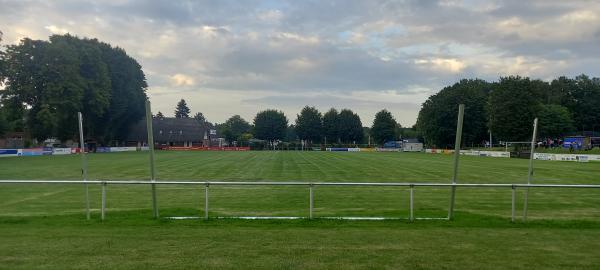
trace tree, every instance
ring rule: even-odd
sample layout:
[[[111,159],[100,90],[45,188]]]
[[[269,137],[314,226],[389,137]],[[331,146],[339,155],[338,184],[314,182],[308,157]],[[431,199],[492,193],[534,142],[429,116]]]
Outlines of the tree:
[[[202,112],[197,112],[194,116],[193,118],[203,125],[207,122],[205,117]]]
[[[446,87],[436,94],[431,96],[423,103],[417,119],[416,127],[416,131],[423,136],[426,144],[439,147],[453,147],[455,140],[455,136],[457,121],[458,108],[459,104],[465,104],[465,112],[463,128],[463,141],[467,143],[479,143],[486,139],[488,130],[487,123],[489,118],[486,112],[486,104],[492,85],[482,80],[467,80],[465,79],[451,86]]]
[[[551,105],[542,105],[541,110],[537,113],[539,120],[538,119],[539,133],[539,137],[544,138],[553,137],[551,138],[561,137],[567,134],[575,129],[572,117],[570,113],[567,108],[563,106],[550,104]]]
[[[323,125],[322,134],[324,136],[325,142],[334,143],[339,142],[339,114],[337,110],[332,108],[322,116],[322,121]]]
[[[311,142],[319,142],[321,138],[322,128],[323,130],[322,116],[320,112],[314,107],[305,106],[297,117],[296,122],[295,128],[296,134],[299,138],[303,140],[307,140]]]
[[[221,135],[223,135],[227,141],[231,142],[236,141],[242,141],[242,135],[251,132],[251,125],[239,115],[234,115],[227,120],[223,125],[221,129],[222,131]]]
[[[164,116],[164,115],[160,110],[156,115],[155,117],[160,119],[165,117]]]
[[[254,136],[259,139],[270,141],[279,140],[285,138],[288,121],[283,112],[275,110],[266,110],[258,113],[254,119]]]
[[[501,140],[508,141],[526,141],[531,139],[532,127],[532,123],[541,107],[542,94],[547,88],[548,84],[537,80],[532,81],[528,78],[522,78],[518,76],[502,77],[499,82],[495,85],[489,97],[488,107],[488,111],[490,115],[490,126],[495,136]]]
[[[176,118],[189,118],[190,110],[185,100],[183,99],[181,99],[178,103],[176,109],[174,113]]]
[[[398,124],[390,112],[385,109],[378,112],[375,116],[373,124],[370,131],[372,138],[376,144],[382,144],[388,141],[397,139],[397,132]]]
[[[9,124],[4,114],[0,107],[0,137],[1,137],[6,134],[9,130]]]
[[[338,127],[339,137],[342,143],[348,143],[346,144],[355,143],[361,143],[364,137],[363,127],[359,116],[349,109],[344,109],[340,111],[338,118],[339,122]]]
[[[5,52],[0,55],[3,70],[0,74],[0,81],[4,81],[6,88],[0,100],[9,110],[9,121],[17,123],[15,129],[19,128],[18,122],[23,122],[23,128],[27,128],[30,134],[39,140],[51,137],[62,139],[76,138],[78,133],[77,120],[77,112],[81,111],[85,117],[84,126],[87,136],[95,138],[102,142],[127,133],[128,128],[144,115],[145,90],[147,86],[141,67],[121,49],[112,47],[95,39],[82,39],[68,35],[52,35],[48,41],[24,39],[18,44],[7,46]]]

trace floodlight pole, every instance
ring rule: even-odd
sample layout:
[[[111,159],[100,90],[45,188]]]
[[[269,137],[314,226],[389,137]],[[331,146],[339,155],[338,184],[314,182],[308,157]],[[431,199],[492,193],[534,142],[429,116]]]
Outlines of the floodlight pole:
[[[459,159],[461,146],[464,111],[465,105],[460,103],[459,108],[457,123],[457,127],[455,141],[454,164],[452,183],[455,184],[457,183],[458,169]],[[451,195],[449,208],[448,213],[448,219],[451,220],[453,219],[453,215],[455,200],[456,186],[452,186],[451,191]]]
[[[532,181],[533,171],[533,164],[535,148],[537,134],[538,118],[535,118],[533,124],[533,133],[531,143],[530,159],[529,162],[528,177],[527,184],[530,185]],[[525,193],[524,203],[523,218],[524,222],[527,218],[528,202],[528,198],[529,188],[526,188]]]
[[[149,100],[146,100],[146,117],[148,137],[148,143],[150,155],[150,163],[151,181],[154,182],[156,181],[155,161],[154,154],[154,142],[153,135],[152,120],[153,120],[151,112],[151,105]],[[157,203],[156,189],[156,185],[152,183],[151,187],[152,191],[152,195],[153,217],[155,218],[159,218],[159,213]]]
[[[82,120],[83,122],[82,113],[78,111],[78,119],[80,146],[80,153],[82,164],[82,169],[83,181],[88,181],[87,162],[87,158],[85,152],[85,145],[83,133],[83,129]],[[90,209],[89,190],[87,182],[86,184],[84,185],[85,189],[86,211],[86,219],[89,220],[90,218]]]

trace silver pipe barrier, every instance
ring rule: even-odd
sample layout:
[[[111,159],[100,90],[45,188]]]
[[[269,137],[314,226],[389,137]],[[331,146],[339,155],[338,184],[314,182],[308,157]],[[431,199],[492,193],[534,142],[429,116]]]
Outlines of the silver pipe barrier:
[[[246,182],[226,181],[202,181],[188,180],[160,181],[130,180],[90,180],[86,181],[78,180],[0,180],[0,184],[92,184],[123,185],[200,185],[244,186],[248,185],[253,186],[312,186],[395,186],[408,187],[412,186],[417,187],[475,187],[473,188],[499,187],[534,188],[600,188],[600,184],[525,184],[497,183],[449,183],[405,182],[299,182],[255,181]]]
[[[309,219],[314,219],[314,186],[333,186],[342,187],[346,186],[363,187],[409,187],[409,215],[408,219],[413,222],[415,219],[440,220],[451,220],[448,218],[415,218],[414,213],[414,187],[446,187],[454,189],[458,187],[465,188],[511,188],[512,192],[511,205],[511,221],[515,223],[516,193],[516,188],[585,188],[600,189],[600,185],[596,184],[510,184],[488,183],[435,183],[401,182],[293,182],[262,181],[258,182],[200,181],[189,180],[165,181],[118,180],[110,181],[102,180],[0,180],[0,184],[81,184],[86,185],[93,184],[97,184],[101,185],[101,220],[105,220],[107,185],[204,185],[205,189],[204,219],[209,219],[209,188],[211,185],[218,186],[304,186],[309,188]],[[357,217],[319,217],[326,219],[371,220],[394,219],[401,219],[403,218]],[[247,217],[251,219],[257,219],[278,218],[278,217]],[[302,217],[279,217],[282,218],[297,219]]]

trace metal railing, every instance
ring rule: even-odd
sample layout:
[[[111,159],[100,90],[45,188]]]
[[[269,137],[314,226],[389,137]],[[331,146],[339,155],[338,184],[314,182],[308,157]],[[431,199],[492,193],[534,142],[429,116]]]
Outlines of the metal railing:
[[[367,187],[409,187],[409,213],[408,220],[413,221],[420,218],[415,218],[414,213],[414,187],[447,187],[454,190],[459,187],[464,188],[511,188],[511,220],[513,223],[516,219],[515,213],[516,209],[516,192],[517,188],[524,188],[527,190],[531,188],[583,188],[600,189],[600,185],[592,184],[495,184],[475,183],[471,184],[467,183],[436,183],[378,182],[273,182],[269,181],[253,182],[200,181],[151,181],[129,180],[114,180],[110,181],[98,180],[0,180],[0,184],[81,184],[86,185],[93,184],[97,184],[101,186],[101,219],[104,220],[106,216],[106,199],[107,185],[150,185],[154,187],[156,185],[197,185],[205,187],[204,219],[209,219],[209,190],[210,186],[304,186],[309,188],[309,213],[308,217],[236,217],[240,218],[265,219],[272,218],[276,219],[287,218],[294,219],[303,218],[314,219],[314,187],[319,186],[344,186]],[[326,218],[347,219],[372,219],[376,220],[389,219],[402,219],[400,218],[370,218],[348,217],[328,217]],[[155,191],[153,188],[152,199],[156,204]],[[421,218],[424,219],[443,219],[448,220],[452,217],[446,218]],[[158,217],[158,211],[155,211],[155,217]]]

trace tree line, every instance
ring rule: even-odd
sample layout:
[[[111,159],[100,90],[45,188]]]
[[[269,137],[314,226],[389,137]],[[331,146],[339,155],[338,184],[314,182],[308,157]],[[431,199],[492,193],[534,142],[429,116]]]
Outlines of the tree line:
[[[85,116],[84,126],[87,136],[94,138],[101,143],[108,143],[113,140],[121,140],[125,138],[131,124],[136,122],[144,116],[147,84],[145,76],[138,62],[126,54],[125,50],[94,39],[80,38],[68,35],[51,35],[48,41],[24,38],[18,44],[5,46],[5,50],[0,50],[0,82],[5,88],[0,93],[0,133],[10,131],[26,131],[34,138],[40,141],[50,138],[65,140],[78,138],[77,112],[81,111]]]
[[[443,89],[424,102],[418,116],[416,129],[428,145],[439,147],[449,147],[453,146],[457,120],[458,104],[465,104],[463,139],[465,144],[478,144],[489,139],[490,131],[494,141],[531,141],[533,119],[537,117],[539,121],[539,138],[559,138],[566,135],[600,131],[600,78],[591,78],[585,75],[580,75],[573,78],[562,76],[549,82],[517,76],[502,77],[496,82],[489,82],[478,79],[465,79]]]
[[[396,140],[402,135],[416,135],[408,129],[404,129],[396,121],[390,112],[384,109],[377,113],[372,127],[364,127],[358,114],[349,109],[336,110],[332,108],[323,114],[316,107],[305,106],[297,116],[295,122],[289,123],[287,116],[280,110],[270,109],[258,112],[251,123],[245,120],[239,115],[234,115],[221,124],[213,124],[206,120],[200,111],[193,117],[207,127],[216,128],[225,139],[230,142],[246,142],[252,139],[257,139],[271,142],[276,141],[292,142],[302,140],[309,144],[342,144],[346,145],[357,144],[365,144],[369,142],[368,137],[371,136],[373,145],[382,144],[387,141]],[[173,115],[178,118],[190,118],[190,109],[182,98],[177,104]],[[155,117],[164,117],[163,113],[159,111]]]

